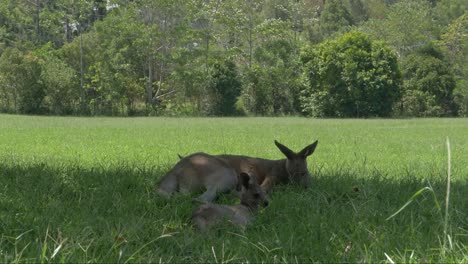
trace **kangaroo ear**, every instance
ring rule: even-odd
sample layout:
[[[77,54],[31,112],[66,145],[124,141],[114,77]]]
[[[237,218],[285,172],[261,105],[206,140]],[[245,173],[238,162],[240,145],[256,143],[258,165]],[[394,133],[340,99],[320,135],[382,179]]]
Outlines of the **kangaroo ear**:
[[[241,184],[241,186],[246,187],[244,188],[248,189],[250,180],[250,178],[249,174],[245,173],[246,172],[241,172],[239,177],[241,178],[239,179]]]
[[[296,154],[291,150],[287,147],[283,145],[277,141],[275,140],[274,142],[275,144],[284,155],[289,159],[293,159]]]
[[[304,149],[300,151],[298,155],[304,158],[304,159],[312,154],[315,150],[318,143],[318,140],[316,141],[310,145],[304,148]]]

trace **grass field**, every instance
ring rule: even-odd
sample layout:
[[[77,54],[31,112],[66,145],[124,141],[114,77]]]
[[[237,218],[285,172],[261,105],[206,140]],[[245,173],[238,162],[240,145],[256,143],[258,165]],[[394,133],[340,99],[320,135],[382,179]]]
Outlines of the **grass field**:
[[[0,262],[291,262],[468,262],[468,119],[347,120],[322,120],[299,118],[112,118],[40,117],[0,115]],[[188,196],[178,195],[169,200],[160,199],[154,192],[155,183],[178,161],[177,153],[184,155],[199,151],[215,154],[228,153],[276,159],[283,158],[272,142],[276,139],[296,151],[318,139],[319,144],[314,154],[308,159],[313,185],[308,191],[292,186],[278,186],[270,195],[270,206],[261,211],[251,226],[244,230],[225,225],[206,234],[197,233],[190,225],[189,219],[194,206]],[[450,138],[452,179],[449,208],[448,236],[444,236],[444,225],[447,167],[446,137]],[[429,186],[393,219],[385,220],[401,208],[416,192]],[[228,194],[220,198],[220,203],[237,203],[236,199]]]

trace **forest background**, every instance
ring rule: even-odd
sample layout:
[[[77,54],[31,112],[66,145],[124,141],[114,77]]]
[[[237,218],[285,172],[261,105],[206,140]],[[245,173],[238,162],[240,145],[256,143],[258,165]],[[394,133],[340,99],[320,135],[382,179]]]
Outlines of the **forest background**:
[[[21,114],[143,116],[233,116],[237,115],[260,116],[302,115],[318,117],[373,117],[468,116],[467,54],[467,28],[466,1],[460,0],[343,0],[155,0],[132,1],[128,0],[0,0],[0,112]]]

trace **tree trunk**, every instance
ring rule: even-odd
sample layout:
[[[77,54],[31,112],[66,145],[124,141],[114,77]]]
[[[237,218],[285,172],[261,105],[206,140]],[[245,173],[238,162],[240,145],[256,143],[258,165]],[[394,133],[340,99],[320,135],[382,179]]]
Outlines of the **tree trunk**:
[[[80,104],[81,112],[84,113],[85,111],[85,100],[84,81],[84,72],[83,53],[83,39],[81,29],[80,31]],[[80,27],[81,28],[81,24]]]
[[[147,100],[148,106],[151,106],[153,103],[153,71],[152,62],[151,58],[148,58],[148,74],[147,93]]]
[[[38,43],[42,42],[41,41],[41,36],[40,19],[40,0],[36,0],[36,15],[35,19],[36,29],[36,38]]]

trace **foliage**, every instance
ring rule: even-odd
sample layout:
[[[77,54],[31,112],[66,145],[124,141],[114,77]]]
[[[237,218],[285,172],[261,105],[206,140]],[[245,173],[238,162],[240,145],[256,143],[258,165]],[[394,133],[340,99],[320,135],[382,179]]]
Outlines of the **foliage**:
[[[331,40],[304,50],[301,57],[304,68],[304,76],[306,85],[302,92],[302,103],[303,111],[309,115],[320,117],[324,116],[331,117],[390,116],[393,104],[399,99],[400,93],[399,87],[400,75],[395,54],[381,42],[370,40],[369,36],[356,32],[350,32],[335,40]]]
[[[349,8],[353,23],[355,24],[368,20],[369,16],[368,13],[368,9],[370,8],[367,8],[362,0],[349,0]]]
[[[403,94],[401,100],[400,111],[400,115],[407,116],[417,117],[421,117],[442,116],[444,113],[442,107],[436,103],[435,96],[426,91],[414,90],[406,90]]]
[[[40,79],[45,88],[44,94],[45,94],[42,104],[43,109],[49,113],[57,115],[72,114],[77,112],[79,103],[79,88],[77,85],[77,74],[72,68],[57,57],[50,43],[35,51],[34,54],[39,57],[39,62],[41,69]]]
[[[419,93],[411,92],[406,92],[404,96],[419,97],[418,101],[423,105],[419,106],[413,105],[408,105],[409,108],[415,109],[419,108],[424,109],[433,109],[437,108],[440,110],[426,110],[420,113],[423,115],[429,114],[440,115],[454,115],[456,112],[456,107],[453,100],[453,91],[455,87],[455,81],[450,68],[444,60],[441,51],[432,45],[421,48],[416,52],[407,56],[402,63],[403,67],[402,71],[403,75],[403,87],[405,91],[420,91]],[[415,114],[414,110],[408,110],[402,108],[403,113],[407,113],[411,116]],[[408,98],[402,100],[411,102],[415,100]]]
[[[45,88],[43,83],[40,79],[41,73],[41,68],[38,57],[30,53],[26,54],[16,49],[7,48],[3,53],[0,59],[0,79],[3,87],[3,94],[6,98],[8,108],[20,113],[26,114],[43,113],[42,103],[45,95]]]
[[[299,49],[333,39],[351,30],[365,32],[371,39],[383,41],[398,53],[400,67],[406,57],[421,47],[437,40],[453,72],[457,86],[454,93],[459,115],[465,115],[467,110],[466,73],[467,63],[463,52],[464,12],[466,5],[463,0],[444,1],[348,0],[344,1],[330,0],[260,0],[244,1],[240,0],[212,1],[198,0],[114,1],[92,0],[40,0],[24,1],[2,0],[0,6],[0,56],[10,49],[16,49],[25,56],[34,55],[39,76],[32,87],[13,92],[8,70],[1,75],[3,85],[0,89],[0,111],[21,113],[18,100],[35,95],[39,97],[28,112],[36,114],[126,115],[175,115],[179,114],[212,115],[219,100],[211,100],[214,65],[221,65],[227,57],[234,63],[242,90],[236,104],[241,113],[256,115],[274,115],[295,114],[301,111],[299,99],[301,90]],[[314,105],[320,105],[323,95],[317,95]],[[24,92],[26,97],[19,98],[19,92]],[[361,113],[363,117],[376,113]],[[34,71],[30,64],[29,71]]]
[[[360,27],[360,30],[370,35],[375,39],[382,40],[394,47],[400,56],[404,56],[410,53],[416,49],[434,40],[438,32],[438,25],[433,23],[433,11],[427,0],[415,0],[413,1],[400,1],[390,6],[386,14],[385,19],[377,18],[371,19]]]
[[[459,17],[466,16],[466,12],[468,5],[466,1],[462,0],[452,0],[450,1],[438,1],[434,8],[436,20],[435,22],[439,23],[443,26],[446,26],[454,22],[454,20],[459,20]]]
[[[211,90],[211,105],[212,109],[211,110],[214,115],[223,116],[231,116],[236,114],[235,104],[239,95],[241,91],[241,84],[238,77],[237,73],[236,66],[233,61],[229,60],[224,61],[214,65],[214,71],[211,80],[212,83],[210,88]]]
[[[468,113],[468,84],[467,80],[468,74],[468,17],[465,13],[447,26],[442,35],[439,43],[453,73],[456,83],[456,87],[454,91],[455,100],[459,108],[459,115],[466,116]]]
[[[353,23],[351,15],[348,10],[344,5],[343,1],[335,0],[329,0],[325,2],[324,8],[321,14],[320,19],[320,26],[321,34],[325,36],[331,35],[333,33],[338,31],[344,27],[352,25]]]
[[[270,115],[273,111],[272,105],[273,105],[270,87],[268,85],[268,73],[263,69],[257,65],[254,65],[247,70],[244,70],[244,75],[242,97],[239,103],[239,110],[247,113],[251,115]]]
[[[243,101],[244,111],[250,114],[257,115],[272,115],[293,114],[299,111],[298,95],[299,93],[299,74],[298,55],[297,48],[292,43],[285,40],[276,40],[266,41],[255,50],[254,57],[254,66],[244,70],[243,89],[243,94],[241,100]]]

